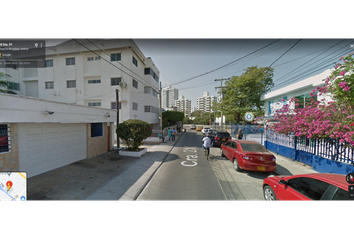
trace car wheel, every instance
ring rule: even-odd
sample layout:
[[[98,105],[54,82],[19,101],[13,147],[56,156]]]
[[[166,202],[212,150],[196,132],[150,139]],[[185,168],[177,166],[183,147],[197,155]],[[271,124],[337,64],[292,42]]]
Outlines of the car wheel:
[[[276,198],[275,194],[273,190],[270,186],[266,185],[263,189],[263,191],[264,199],[268,201],[275,201],[276,199]]]
[[[239,166],[236,158],[234,158],[233,163],[234,168],[236,171],[241,172],[242,170]]]

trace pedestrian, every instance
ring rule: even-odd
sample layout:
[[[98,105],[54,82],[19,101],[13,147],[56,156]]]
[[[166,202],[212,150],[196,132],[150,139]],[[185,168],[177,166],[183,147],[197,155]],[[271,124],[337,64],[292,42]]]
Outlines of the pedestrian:
[[[242,140],[243,136],[243,133],[241,129],[238,130],[237,139]]]
[[[170,142],[171,140],[172,133],[170,128],[168,128],[168,136]]]
[[[162,142],[164,142],[164,139],[161,131],[158,136],[159,137],[159,141]]]
[[[176,132],[175,128],[173,128],[172,133],[172,141],[175,141]]]

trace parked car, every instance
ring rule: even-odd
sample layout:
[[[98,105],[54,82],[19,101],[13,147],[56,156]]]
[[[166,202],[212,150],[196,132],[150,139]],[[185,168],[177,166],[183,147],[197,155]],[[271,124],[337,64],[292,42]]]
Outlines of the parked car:
[[[197,126],[196,131],[201,131],[203,127],[201,126]]]
[[[233,164],[236,171],[248,170],[255,171],[270,172],[275,171],[276,167],[276,160],[275,156],[268,151],[264,146],[256,142],[247,140],[231,140],[221,146],[221,155],[229,159]]]
[[[203,135],[205,135],[205,131],[211,129],[210,127],[203,127],[203,129],[201,131]]]
[[[194,124],[193,123],[190,127],[191,130],[195,130],[196,129],[196,125]]]
[[[210,132],[214,129],[206,129],[203,135],[207,136],[205,135],[210,134],[212,133]]]
[[[233,138],[231,136],[229,133],[230,132],[224,131],[211,129],[211,131],[209,133],[210,136],[209,136],[211,140],[211,144],[213,147],[217,146],[221,146],[221,144],[225,143]]]
[[[303,174],[288,176],[270,176],[263,180],[263,195],[266,200],[354,200],[350,198],[348,193],[349,183],[347,183],[345,175],[325,173],[314,173],[312,174]]]

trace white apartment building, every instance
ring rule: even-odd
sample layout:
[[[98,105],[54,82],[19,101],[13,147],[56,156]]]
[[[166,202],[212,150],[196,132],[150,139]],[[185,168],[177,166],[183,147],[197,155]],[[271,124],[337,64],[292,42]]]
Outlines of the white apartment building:
[[[212,103],[217,101],[217,97],[215,96],[209,96],[209,92],[204,92],[202,97],[197,98],[197,110],[202,110],[204,112],[214,112],[214,110],[210,108],[212,107],[214,103]]]
[[[179,90],[173,87],[169,86],[167,87],[162,89],[162,108],[166,109],[174,107],[176,107],[175,104],[175,100],[178,100],[179,96]]]
[[[175,100],[175,106],[177,107],[177,111],[184,112],[185,116],[190,117],[191,115],[191,100],[185,99],[184,100],[184,96],[182,96],[177,100]]]
[[[79,39],[64,42],[55,46],[46,48],[46,68],[20,68],[16,69],[8,68],[0,70],[11,75],[7,80],[11,83],[10,89],[15,90],[18,94],[46,100],[110,109],[116,109],[116,89],[119,89],[119,122],[131,119],[140,119],[149,122],[153,129],[159,129],[159,101],[157,96],[159,85],[159,71],[151,59],[143,54],[132,39],[97,39],[89,40]]]

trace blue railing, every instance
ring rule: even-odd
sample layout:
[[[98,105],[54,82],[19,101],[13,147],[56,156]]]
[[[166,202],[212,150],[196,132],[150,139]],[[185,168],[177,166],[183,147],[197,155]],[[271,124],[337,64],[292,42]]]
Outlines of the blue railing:
[[[279,134],[274,132],[270,130],[266,130],[266,144],[271,143],[270,147],[277,150],[279,153],[279,146],[282,147],[283,146],[294,150],[293,154],[293,160],[298,160],[299,154],[298,150],[318,156],[324,158],[329,159],[333,161],[342,162],[354,165],[354,147],[347,143],[346,142],[342,143],[337,139],[333,139],[329,138],[325,139],[313,138],[301,137],[297,137],[292,134],[287,135],[283,134]]]

